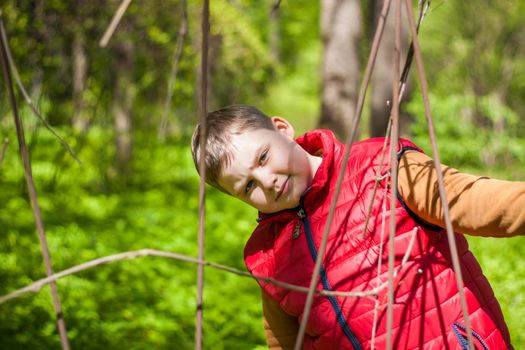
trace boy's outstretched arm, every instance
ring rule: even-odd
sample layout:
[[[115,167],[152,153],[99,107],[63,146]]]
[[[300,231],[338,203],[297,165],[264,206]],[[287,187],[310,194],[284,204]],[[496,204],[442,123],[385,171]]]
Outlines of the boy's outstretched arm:
[[[288,314],[281,309],[277,302],[276,302],[263,291],[261,291],[262,295],[262,299],[264,323],[264,329],[267,343],[270,350],[290,350],[294,349],[296,339],[299,327],[298,319],[295,317]]]
[[[447,199],[449,203],[451,220],[455,231],[466,234],[481,236],[504,237],[518,235],[525,235],[525,182],[519,182],[505,181],[461,173],[455,169],[447,167],[443,167],[444,180]],[[416,151],[407,151],[402,156],[399,163],[398,189],[407,206],[421,219],[431,224],[445,227],[443,216],[443,208],[440,200],[436,174],[433,160],[426,155]]]

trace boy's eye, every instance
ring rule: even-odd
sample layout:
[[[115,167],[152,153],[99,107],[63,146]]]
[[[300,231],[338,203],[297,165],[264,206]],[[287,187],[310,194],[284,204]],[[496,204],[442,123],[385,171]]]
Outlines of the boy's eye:
[[[261,164],[265,161],[266,161],[266,160],[268,156],[268,151],[264,151],[261,155],[259,161],[260,165]]]
[[[247,184],[245,188],[245,193],[249,193],[253,186],[253,180],[250,180]]]

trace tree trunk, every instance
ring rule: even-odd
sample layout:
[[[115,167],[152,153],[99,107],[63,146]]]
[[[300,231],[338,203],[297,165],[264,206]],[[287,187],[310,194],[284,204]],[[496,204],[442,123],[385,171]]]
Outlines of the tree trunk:
[[[72,49],[73,63],[73,98],[74,106],[73,119],[72,123],[74,128],[79,131],[83,132],[87,129],[89,122],[85,109],[85,103],[84,96],[86,88],[87,74],[87,57],[85,45],[85,37],[80,26],[75,29]]]
[[[35,40],[45,47],[47,44],[49,39],[47,22],[45,14],[45,7],[44,0],[37,0],[34,5],[33,18],[34,22],[32,26],[31,26]],[[29,94],[32,100],[38,102],[41,96],[44,77],[44,72],[42,68],[41,61],[38,59],[32,60],[33,70],[32,74],[31,83]],[[37,52],[37,55],[31,55],[34,57],[39,57]],[[45,51],[40,54],[45,54]]]
[[[131,111],[134,95],[133,78],[133,70],[135,49],[133,43],[129,40],[123,39],[116,45],[117,55],[117,63],[115,67],[116,78],[115,85],[115,90],[113,96],[113,109],[116,137],[116,160],[119,173],[126,174],[129,169],[129,162],[132,152],[132,120]]]
[[[322,70],[322,90],[321,113],[319,127],[332,129],[340,139],[345,139],[348,134],[355,111],[357,96],[359,76],[359,44],[361,36],[361,12],[359,0],[322,0],[321,27],[324,48]]]
[[[269,23],[269,43],[270,53],[273,58],[278,62],[280,61],[281,53],[280,47],[281,43],[280,18],[280,7],[276,7],[271,10],[270,14]]]
[[[390,115],[392,92],[393,66],[393,57],[395,42],[395,17],[392,2],[390,11],[388,17],[371,81],[371,113],[369,129],[370,133],[370,137],[380,137],[385,135]],[[408,39],[408,30],[406,13],[403,10],[402,14],[401,41],[402,45],[401,50],[401,68],[405,61],[408,48],[407,37]],[[374,11],[373,30],[375,30],[380,14],[383,3],[381,0],[374,0]],[[406,113],[400,113],[400,134],[407,134],[408,123],[410,118]],[[410,82],[407,80],[403,101],[408,98],[410,87]],[[386,101],[390,101],[389,105]]]

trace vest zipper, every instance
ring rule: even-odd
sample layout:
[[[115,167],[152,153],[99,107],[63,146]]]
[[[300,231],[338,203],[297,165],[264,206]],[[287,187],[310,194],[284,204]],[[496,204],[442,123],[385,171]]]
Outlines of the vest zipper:
[[[364,350],[351,329],[344,315],[338,300],[333,296],[327,296],[328,299],[336,316],[337,321],[343,332],[352,345],[355,350]],[[317,257],[317,250],[315,246],[311,229],[303,204],[302,202],[297,213],[304,226],[309,250],[315,264]],[[321,266],[320,276],[323,287],[326,290],[332,290],[324,266]]]
[[[294,240],[298,238],[299,238],[301,230],[302,222],[303,220],[306,216],[304,209],[300,208],[296,213],[300,220],[296,223],[292,232],[292,239]]]

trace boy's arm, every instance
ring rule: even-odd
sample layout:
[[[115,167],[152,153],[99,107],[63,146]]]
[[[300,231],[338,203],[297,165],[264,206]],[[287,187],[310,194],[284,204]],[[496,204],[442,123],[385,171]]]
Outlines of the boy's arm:
[[[263,291],[262,292],[262,299],[264,322],[264,329],[267,342],[270,350],[288,350],[294,349],[295,342],[299,327],[297,318],[288,314],[282,310],[277,302],[276,302]]]
[[[515,182],[492,179],[484,177],[460,173],[455,169],[443,166],[443,171],[446,194],[449,203],[451,220],[455,231],[471,235],[500,237],[518,235],[525,235],[525,182]],[[416,151],[406,151],[399,161],[398,189],[407,206],[419,217],[428,223],[444,227],[443,210],[440,200],[436,174],[433,160],[426,155]]]

